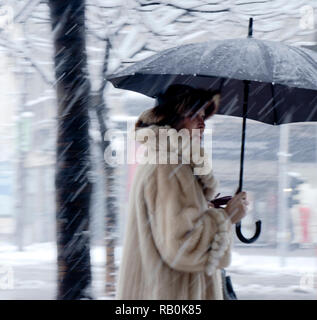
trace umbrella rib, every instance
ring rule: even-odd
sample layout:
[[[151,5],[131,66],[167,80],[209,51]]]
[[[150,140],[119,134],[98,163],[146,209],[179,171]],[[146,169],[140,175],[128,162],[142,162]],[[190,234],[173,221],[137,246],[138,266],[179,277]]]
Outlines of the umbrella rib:
[[[317,62],[314,60],[312,56],[305,51],[304,50],[306,49],[300,49],[294,46],[295,47],[291,46],[288,46],[289,48],[297,53],[302,57],[305,59],[309,60],[312,64],[313,65],[317,66]],[[313,50],[313,54],[315,53]]]
[[[267,80],[269,80],[274,81],[274,61],[272,61],[272,54],[269,46],[267,45],[262,44],[264,43],[255,39],[253,39],[259,48],[262,52],[263,53],[262,58],[263,56],[263,62],[261,63],[264,63],[267,69],[270,69],[269,74],[270,72],[270,78],[267,74],[268,78]],[[268,61],[267,59],[266,61],[265,56],[269,57]],[[268,82],[270,81],[266,81]]]

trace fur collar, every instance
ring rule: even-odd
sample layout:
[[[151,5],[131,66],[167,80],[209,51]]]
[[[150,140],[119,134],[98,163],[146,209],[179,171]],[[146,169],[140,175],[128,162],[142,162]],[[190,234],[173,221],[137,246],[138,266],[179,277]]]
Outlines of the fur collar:
[[[162,130],[167,134],[167,130],[173,129],[169,125],[159,126],[154,124],[147,127],[137,128],[136,133],[136,139],[140,142],[146,144],[146,148],[155,149],[155,151],[159,151],[166,154],[167,159],[171,159],[172,156],[177,157],[179,165],[190,165],[194,175],[202,187],[206,200],[209,201],[214,197],[218,183],[214,177],[213,172],[203,147],[196,148],[202,157],[204,154],[204,161],[202,165],[197,164],[193,159],[194,158],[191,152],[191,145],[190,143],[179,146],[177,137],[178,133],[175,129],[168,132],[171,138],[168,147],[166,144],[166,135],[160,142],[159,136],[159,132],[162,136],[162,131],[160,133],[160,129],[166,129]],[[151,135],[155,137],[155,143],[148,143],[150,140],[144,141],[146,137],[150,137]],[[186,156],[189,155],[189,158]]]

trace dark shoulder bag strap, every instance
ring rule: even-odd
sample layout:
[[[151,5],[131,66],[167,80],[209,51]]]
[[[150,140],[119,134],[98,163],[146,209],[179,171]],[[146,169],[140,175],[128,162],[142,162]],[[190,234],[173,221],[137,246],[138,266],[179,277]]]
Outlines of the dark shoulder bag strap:
[[[226,276],[226,272],[225,269],[221,269],[222,285],[223,290],[223,294],[224,300],[237,300],[237,297],[233,289],[233,288],[230,276]]]

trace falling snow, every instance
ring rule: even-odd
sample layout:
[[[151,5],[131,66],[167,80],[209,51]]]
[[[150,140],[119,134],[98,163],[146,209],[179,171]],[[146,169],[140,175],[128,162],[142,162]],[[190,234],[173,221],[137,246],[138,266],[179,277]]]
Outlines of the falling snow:
[[[259,240],[252,245],[244,245],[235,237],[231,264],[227,270],[239,299],[317,299],[317,260],[316,256],[317,234],[317,175],[316,171],[317,153],[317,2],[302,0],[223,0],[163,0],[149,4],[142,0],[122,1],[85,0],[85,51],[79,46],[73,51],[66,46],[56,47],[53,40],[64,30],[61,38],[74,40],[71,36],[81,27],[77,22],[64,31],[66,20],[62,16],[52,30],[49,1],[30,0],[6,1],[0,3],[0,113],[0,299],[56,299],[58,288],[58,271],[64,268],[58,264],[58,255],[73,270],[91,269],[92,279],[84,290],[94,299],[113,299],[122,255],[122,249],[135,166],[126,164],[114,166],[105,164],[104,151],[109,145],[104,138],[106,129],[115,129],[119,136],[109,146],[115,154],[126,154],[128,147],[128,127],[132,128],[139,115],[156,103],[154,98],[172,83],[183,83],[208,89],[222,89],[221,105],[217,115],[206,122],[206,129],[212,129],[212,137],[205,142],[219,186],[221,196],[232,195],[236,191],[239,175],[243,90],[242,80],[252,80],[250,85],[246,135],[244,183],[250,202],[248,214],[242,222],[244,236],[253,236],[255,220],[261,219],[263,228]],[[247,38],[249,17],[254,17],[252,38]],[[107,79],[115,74],[123,78],[112,80],[114,87]],[[56,196],[56,186],[63,185],[63,193]],[[62,241],[66,243],[63,251],[56,245]],[[63,235],[57,232],[61,226],[65,229]],[[87,54],[77,61],[77,54]],[[82,76],[75,76],[80,69]],[[91,259],[90,267],[85,263]],[[60,86],[70,80],[66,86]]]

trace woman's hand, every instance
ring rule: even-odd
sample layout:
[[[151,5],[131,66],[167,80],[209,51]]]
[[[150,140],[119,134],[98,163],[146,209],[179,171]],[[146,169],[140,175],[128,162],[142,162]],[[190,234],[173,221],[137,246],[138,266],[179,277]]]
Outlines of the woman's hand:
[[[210,202],[208,204],[208,208],[215,208],[214,204]]]
[[[247,212],[247,206],[249,203],[247,200],[247,196],[246,192],[241,192],[237,194],[227,203],[227,205],[224,210],[226,211],[228,215],[231,220],[232,224],[236,224],[237,222],[241,221],[241,219],[245,217]]]

